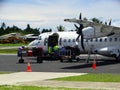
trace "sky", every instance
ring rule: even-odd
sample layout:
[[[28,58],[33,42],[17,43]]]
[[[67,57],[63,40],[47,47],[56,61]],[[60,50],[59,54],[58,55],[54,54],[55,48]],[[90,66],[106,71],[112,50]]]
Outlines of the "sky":
[[[89,19],[91,19],[95,17],[105,22],[106,20],[108,23],[111,18],[112,20],[112,25],[120,27],[120,0],[0,0],[0,23],[1,25],[4,21],[7,26],[11,26],[15,25],[19,27],[20,28],[25,29],[28,23],[33,28],[40,28],[41,31],[44,28],[51,28],[54,30],[58,29],[56,27],[60,25],[64,26],[67,30],[75,29],[74,25],[73,23],[65,22],[64,23],[64,19],[69,18],[78,18],[81,11],[83,19],[85,17]]]

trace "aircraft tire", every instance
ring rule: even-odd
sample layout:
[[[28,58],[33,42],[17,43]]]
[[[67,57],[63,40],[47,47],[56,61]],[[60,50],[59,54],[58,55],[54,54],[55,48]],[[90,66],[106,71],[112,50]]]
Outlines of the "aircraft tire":
[[[116,57],[115,57],[117,62],[120,62],[120,56]]]
[[[37,63],[43,63],[43,61],[42,57],[37,57]]]
[[[63,62],[63,58],[61,56],[60,58],[60,62]]]
[[[80,60],[80,58],[76,58],[76,61],[79,62]]]
[[[68,58],[68,61],[71,62],[72,62],[72,58]]]
[[[24,59],[19,59],[19,63],[24,63]]]

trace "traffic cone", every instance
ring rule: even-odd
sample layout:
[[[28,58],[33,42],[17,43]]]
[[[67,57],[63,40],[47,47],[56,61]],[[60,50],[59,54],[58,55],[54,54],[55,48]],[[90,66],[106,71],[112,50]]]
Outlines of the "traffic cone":
[[[31,72],[32,70],[31,71],[30,61],[28,60],[27,68],[26,72]]]
[[[95,69],[96,69],[96,60],[94,59],[93,61],[92,68]]]

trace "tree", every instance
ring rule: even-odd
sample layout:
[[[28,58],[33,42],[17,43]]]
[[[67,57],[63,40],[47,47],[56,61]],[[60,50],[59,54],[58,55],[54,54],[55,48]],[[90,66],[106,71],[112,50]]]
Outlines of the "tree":
[[[52,29],[46,29],[44,27],[41,33],[50,32],[52,32]]]
[[[62,25],[58,25],[60,26],[57,26],[57,30],[60,32],[65,31],[65,27],[62,26]]]
[[[1,26],[1,29],[2,27],[5,31],[6,27],[6,24],[3,22]]]
[[[100,20],[96,18],[92,18],[92,21],[98,23],[102,23],[102,21],[100,21]]]
[[[32,32],[29,24],[28,23],[26,29],[24,29],[24,33],[27,34],[33,33]]]
[[[4,34],[4,30],[2,26],[0,29],[0,35],[3,35]]]
[[[82,19],[87,21],[88,19],[85,17]]]

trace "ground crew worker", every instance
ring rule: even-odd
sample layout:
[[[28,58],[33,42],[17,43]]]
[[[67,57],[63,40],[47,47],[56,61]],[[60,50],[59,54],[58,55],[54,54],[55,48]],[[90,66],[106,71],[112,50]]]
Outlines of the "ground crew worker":
[[[50,45],[48,48],[48,53],[51,54],[52,52],[52,47]]]
[[[58,55],[59,46],[57,44],[53,47],[54,53],[56,55]]]

